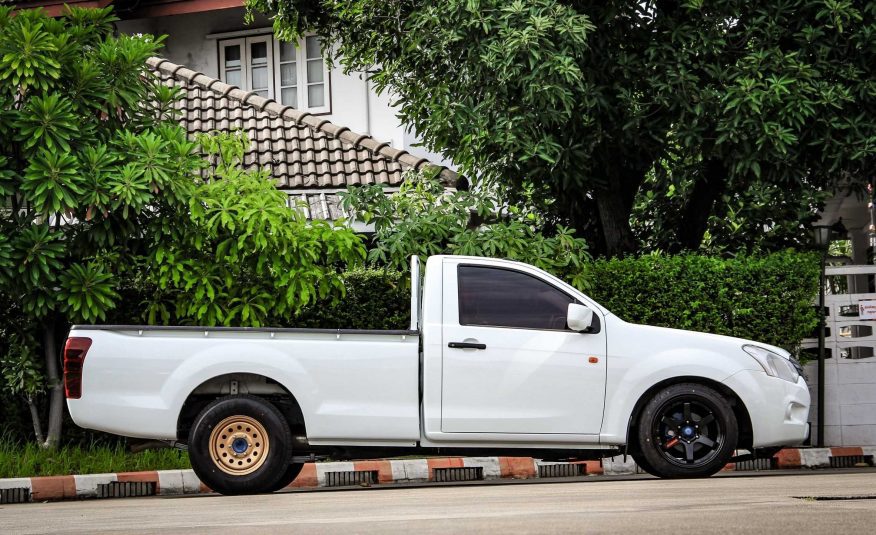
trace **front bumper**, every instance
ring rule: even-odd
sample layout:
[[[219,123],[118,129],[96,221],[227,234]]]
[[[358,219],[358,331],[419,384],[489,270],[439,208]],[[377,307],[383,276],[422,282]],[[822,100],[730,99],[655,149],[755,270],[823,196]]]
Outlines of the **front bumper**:
[[[760,370],[743,370],[726,379],[723,383],[735,392],[743,402],[751,419],[753,435],[753,447],[790,446],[801,444],[808,438],[809,430],[808,418],[811,399],[805,380],[801,377],[794,383],[770,376]]]

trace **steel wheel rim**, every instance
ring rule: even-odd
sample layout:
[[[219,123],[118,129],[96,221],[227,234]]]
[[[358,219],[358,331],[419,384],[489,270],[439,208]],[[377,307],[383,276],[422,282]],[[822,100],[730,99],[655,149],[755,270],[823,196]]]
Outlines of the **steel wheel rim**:
[[[213,430],[210,436],[209,443],[210,453],[214,463],[219,469],[228,474],[238,476],[249,474],[255,471],[263,465],[268,455],[270,446],[270,439],[265,429],[257,419],[245,415],[234,415],[223,419]]]
[[[662,457],[674,465],[690,468],[697,468],[708,464],[716,458],[724,442],[725,434],[724,426],[716,415],[716,408],[709,402],[697,397],[684,397],[666,401],[657,412],[652,430],[655,446]]]

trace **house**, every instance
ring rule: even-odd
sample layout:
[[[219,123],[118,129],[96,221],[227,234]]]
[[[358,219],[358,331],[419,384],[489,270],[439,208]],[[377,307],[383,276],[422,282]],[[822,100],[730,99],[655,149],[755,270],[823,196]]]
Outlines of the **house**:
[[[51,15],[63,14],[64,4],[86,7],[105,7],[112,4],[119,21],[115,24],[119,33],[167,35],[161,58],[151,58],[148,65],[167,84],[177,85],[184,89],[180,106],[182,124],[192,133],[244,129],[253,142],[245,162],[266,167],[277,180],[279,188],[290,194],[290,204],[303,200],[307,217],[332,219],[344,216],[339,207],[337,193],[350,185],[382,184],[391,189],[401,184],[403,171],[437,165],[442,182],[454,188],[460,179],[448,160],[417,146],[418,138],[401,124],[387,94],[378,95],[362,73],[344,74],[340,66],[329,67],[324,60],[319,38],[308,35],[295,44],[274,39],[270,22],[262,16],[249,26],[244,23],[244,0],[28,0],[17,2],[19,8],[43,8]]]
[[[191,135],[216,131],[245,131],[252,142],[244,158],[245,164],[256,165],[267,170],[277,181],[278,188],[290,194],[290,205],[303,206],[307,218],[331,220],[350,217],[340,209],[337,193],[352,185],[381,184],[391,189],[400,185],[405,171],[435,167],[441,181],[449,186],[456,186],[461,179],[454,171],[434,164],[427,159],[393,147],[389,143],[332,123],[322,115],[313,114],[280,103],[254,90],[245,90],[161,58],[150,58],[147,63],[164,84],[181,87],[183,96],[177,105],[180,111],[180,122]]]

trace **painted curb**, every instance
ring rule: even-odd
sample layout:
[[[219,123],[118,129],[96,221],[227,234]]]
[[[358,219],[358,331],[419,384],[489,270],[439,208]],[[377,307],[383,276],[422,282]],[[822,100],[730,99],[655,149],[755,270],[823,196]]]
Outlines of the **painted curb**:
[[[527,457],[457,457],[345,462],[307,463],[298,477],[286,488],[315,488],[328,486],[327,474],[334,472],[363,471],[377,472],[377,484],[402,483],[423,483],[435,481],[435,469],[448,468],[482,468],[484,480],[539,478],[539,465],[573,464],[583,465],[582,473],[586,475],[620,475],[640,473],[632,458],[619,456],[601,460],[566,463],[546,462]],[[192,470],[164,470],[139,472],[0,479],[0,489],[27,488],[32,502],[93,498],[99,497],[99,485],[116,482],[134,482],[155,483],[156,494],[164,496],[207,493],[212,492],[197,477]],[[784,449],[775,455],[777,469],[829,468],[833,457],[876,457],[876,447],[835,447],[831,448],[814,448]],[[736,470],[735,465],[731,463],[724,470]]]

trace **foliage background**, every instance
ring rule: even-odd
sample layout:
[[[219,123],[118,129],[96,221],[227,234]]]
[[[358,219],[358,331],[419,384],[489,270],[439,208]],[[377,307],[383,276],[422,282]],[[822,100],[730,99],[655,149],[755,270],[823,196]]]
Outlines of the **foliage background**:
[[[291,316],[309,303],[340,298],[343,288],[339,272],[365,259],[363,239],[345,226],[324,221],[310,222],[286,205],[288,200],[265,171],[242,168],[241,159],[249,140],[235,132],[192,140],[176,119],[175,101],[181,90],[163,85],[145,63],[161,49],[164,37],[117,35],[112,8],[90,9],[70,8],[57,18],[38,9],[16,11],[0,5],[0,301],[10,301],[0,314],[0,390],[27,404],[33,429],[24,433],[51,449],[61,442],[66,410],[61,382],[61,352],[70,324],[106,323],[115,315],[129,322],[259,326],[269,317]],[[137,301],[123,300],[120,291],[138,295]]]
[[[818,287],[819,264],[817,255],[787,251],[761,257],[742,257],[727,259],[697,255],[659,256],[595,261],[590,269],[592,285],[589,295],[621,318],[633,322],[740,337],[780,346],[796,354],[802,338],[811,336],[817,325],[817,313],[812,303]]]
[[[391,330],[410,328],[410,286],[408,274],[390,269],[369,268],[350,270],[343,275],[344,285],[346,292],[345,297],[339,303],[321,302],[307,308],[296,318],[279,318],[275,324],[297,327],[338,329],[342,328]]]
[[[767,257],[731,255],[800,244],[801,228],[836,179],[857,180],[874,162],[873,77],[875,3],[790,1],[800,14],[775,2],[726,2],[721,6],[692,1],[670,10],[647,11],[635,3],[492,2],[249,1],[256,8],[281,9],[277,28],[288,33],[316,26],[323,37],[339,43],[350,67],[377,67],[371,81],[406,98],[402,113],[433,149],[443,150],[472,175],[497,180],[470,192],[449,192],[427,180],[411,180],[391,199],[376,187],[351,192],[349,204],[378,227],[369,259],[387,269],[348,269],[362,260],[366,250],[350,230],[306,222],[285,207],[285,199],[263,172],[239,170],[241,147],[231,138],[194,144],[174,122],[169,109],[176,95],[147,76],[143,60],[160,49],[161,38],[114,36],[110,10],[74,10],[64,19],[0,10],[0,196],[19,215],[0,220],[0,301],[0,354],[6,388],[3,426],[16,436],[31,436],[53,390],[48,446],[58,444],[63,408],[58,381],[58,347],[70,322],[212,324],[403,330],[409,322],[408,280],[403,271],[409,254],[458,253],[505,257],[532,263],[567,279],[626,320],[756,339],[793,350],[815,325],[816,257],[786,251]],[[632,244],[641,251],[709,250],[732,258],[650,256],[591,262],[591,252],[624,253]],[[811,51],[814,68],[783,49],[785,41]],[[203,163],[197,151],[209,153],[214,170],[204,182],[195,172]],[[65,441],[90,442],[91,435],[68,425]],[[731,31],[722,26],[741,11],[746,15]],[[436,83],[436,64],[449,80]],[[40,414],[28,416],[22,397]],[[738,37],[724,49],[727,32]]]
[[[817,291],[820,264],[816,254],[789,251],[765,256],[751,256],[726,259],[692,254],[675,256],[657,255],[613,260],[597,259],[586,267],[590,285],[589,296],[626,321],[740,337],[779,346],[798,354],[801,340],[810,336],[817,325],[817,314],[812,300]],[[364,329],[406,329],[409,325],[409,298],[406,274],[390,270],[362,270],[349,272],[344,278],[348,296],[338,305],[318,304],[308,308],[294,324],[298,326],[336,328],[355,326]]]
[[[439,254],[448,254],[502,258],[524,262],[553,273],[580,289],[587,288],[585,266],[591,259],[586,240],[574,235],[575,231],[560,225],[554,225],[532,209],[532,203],[508,204],[506,192],[497,187],[478,187],[467,190],[448,190],[434,175],[408,172],[398,192],[388,195],[380,185],[350,187],[342,196],[342,205],[353,212],[358,220],[374,225],[373,245],[368,256],[371,263],[404,271],[408,269],[410,257],[416,255],[423,258]],[[526,192],[519,192],[517,196],[526,198]]]
[[[421,137],[427,147],[453,160],[466,175],[511,186],[511,193],[528,184],[545,204],[544,212],[587,239],[594,256],[638,254],[642,246],[671,252],[695,251],[716,245],[740,252],[781,250],[789,244],[803,245],[818,192],[850,188],[858,192],[871,181],[876,158],[876,3],[871,0],[598,0],[246,0],[249,10],[271,16],[277,36],[285,40],[312,31],[321,36],[336,60],[346,69],[368,73],[374,88],[391,92],[398,102],[401,120]]]

